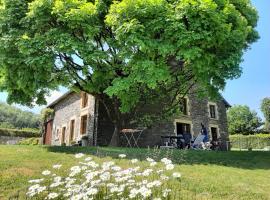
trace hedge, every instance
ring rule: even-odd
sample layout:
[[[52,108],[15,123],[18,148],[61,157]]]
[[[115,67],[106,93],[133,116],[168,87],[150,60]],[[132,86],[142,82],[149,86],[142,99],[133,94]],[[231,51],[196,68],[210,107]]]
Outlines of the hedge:
[[[247,135],[243,135],[237,134],[239,135],[230,135],[230,138],[231,148],[246,149],[251,149],[249,148],[256,149],[260,149],[269,148],[270,146],[270,134],[263,134]]]
[[[0,136],[7,136],[24,137],[28,137],[26,138],[35,137],[41,137],[41,135],[40,131],[32,130],[24,130],[12,129],[0,128]]]
[[[40,138],[39,138],[33,137],[35,138],[30,138],[24,139],[18,142],[17,145],[40,145]]]

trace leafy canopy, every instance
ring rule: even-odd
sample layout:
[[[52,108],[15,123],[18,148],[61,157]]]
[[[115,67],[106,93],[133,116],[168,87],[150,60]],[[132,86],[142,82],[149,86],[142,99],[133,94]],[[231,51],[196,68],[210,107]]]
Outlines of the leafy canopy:
[[[39,128],[40,123],[40,119],[39,115],[35,114],[31,112],[26,111],[22,111],[22,110],[13,106],[8,105],[4,103],[0,102],[0,128],[20,128],[18,129],[27,128]]]
[[[212,95],[225,87],[226,80],[239,77],[241,73],[240,63],[243,53],[258,37],[255,27],[258,19],[257,12],[252,6],[249,0],[123,0],[119,1],[103,0],[0,0],[0,89],[9,93],[8,101],[24,104],[45,104],[44,95],[61,85],[77,90],[83,90],[92,94],[101,101],[110,101],[113,109],[108,108],[113,116],[121,116],[121,113],[137,113],[136,108],[148,105],[160,104],[160,113],[176,105],[180,95],[184,96],[196,83],[196,88]]]
[[[259,127],[263,124],[261,119],[258,117],[256,112],[255,111],[251,111],[249,107],[244,105],[237,105],[230,108],[229,109],[227,113],[229,127],[228,127],[230,135],[231,134],[235,134],[239,133],[246,134],[251,134],[257,131]]]
[[[270,131],[270,98],[268,97],[267,97],[263,99],[261,103],[261,110],[264,116],[265,120],[265,129],[268,131]]]

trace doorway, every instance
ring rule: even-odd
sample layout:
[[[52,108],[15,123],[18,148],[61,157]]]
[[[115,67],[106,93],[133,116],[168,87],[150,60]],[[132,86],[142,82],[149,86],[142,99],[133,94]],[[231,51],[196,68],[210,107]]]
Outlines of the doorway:
[[[210,128],[211,130],[212,141],[217,141],[218,139],[218,129],[216,127],[212,127]]]
[[[66,127],[63,127],[62,130],[61,145],[65,144],[65,139],[66,131]]]
[[[176,131],[177,135],[181,135],[186,132],[187,133],[191,133],[191,124],[183,123],[181,123],[177,122],[176,125]]]

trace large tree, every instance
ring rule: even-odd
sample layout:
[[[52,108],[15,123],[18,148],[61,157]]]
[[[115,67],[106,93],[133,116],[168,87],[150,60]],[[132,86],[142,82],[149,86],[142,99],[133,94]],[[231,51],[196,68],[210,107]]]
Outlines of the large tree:
[[[168,117],[174,113],[182,97],[196,84],[196,91],[202,91],[206,94],[215,94],[225,86],[226,80],[239,77],[241,73],[240,63],[243,53],[258,37],[255,27],[257,22],[257,12],[252,6],[249,0],[122,0],[118,1],[106,0],[0,0],[0,81],[1,89],[9,92],[8,101],[24,104],[41,104],[45,103],[44,95],[61,85],[77,90],[85,91],[93,95],[104,105],[111,120],[115,126],[115,131],[112,138],[112,144],[117,144],[119,130],[127,124],[142,119],[150,122],[157,117]],[[158,105],[158,109],[151,109]]]
[[[264,116],[265,120],[265,130],[269,132],[270,132],[270,98],[268,97],[267,97],[263,99],[261,103],[261,110]]]
[[[228,121],[228,125],[229,133],[232,134],[237,134],[235,133],[242,134],[252,134],[256,132],[261,126],[263,124],[261,119],[258,117],[256,112],[255,111],[251,111],[249,107],[244,105],[236,105],[228,109],[228,113],[227,111]]]

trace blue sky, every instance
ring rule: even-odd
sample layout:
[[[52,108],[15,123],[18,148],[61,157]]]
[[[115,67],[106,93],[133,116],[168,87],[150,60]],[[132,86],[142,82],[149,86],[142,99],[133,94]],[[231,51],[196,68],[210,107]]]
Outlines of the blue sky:
[[[269,13],[270,5],[270,0],[252,0],[253,5],[256,7],[259,13],[259,20],[258,24],[257,29],[260,35],[260,39],[250,47],[252,48],[245,53],[243,59],[244,60],[241,65],[243,69],[243,74],[239,79],[233,80],[229,80],[225,89],[223,92],[223,96],[226,98],[229,103],[233,105],[237,104],[241,104],[248,105],[252,110],[256,110],[261,117],[260,104],[261,100],[265,97],[270,97],[270,11]],[[62,95],[67,89],[61,87],[59,91],[53,91],[50,97],[47,98],[48,102],[50,102]],[[42,107],[35,107],[33,108],[21,107],[26,110],[31,110],[35,112],[39,112]],[[0,101],[6,101],[7,93],[0,93]]]

